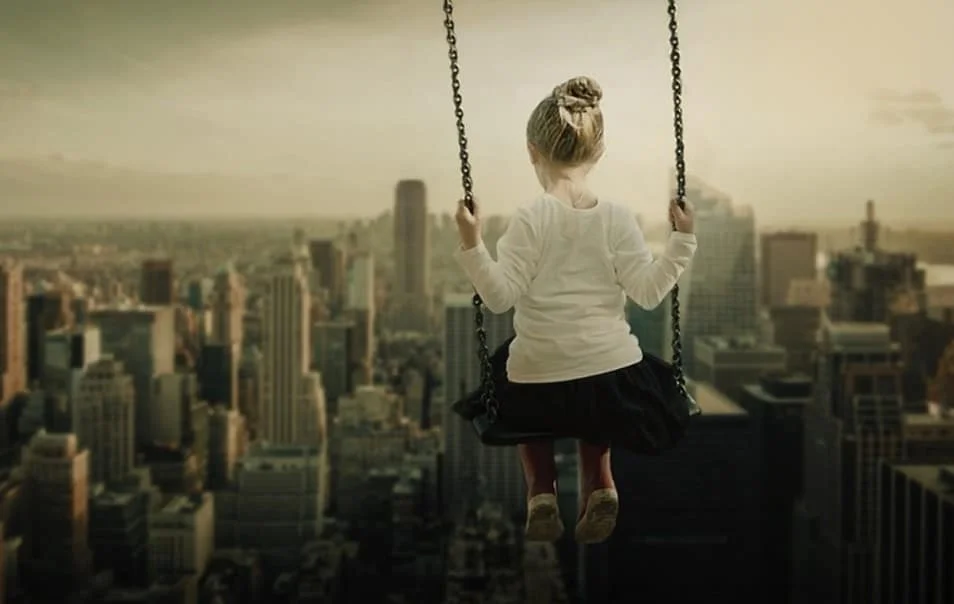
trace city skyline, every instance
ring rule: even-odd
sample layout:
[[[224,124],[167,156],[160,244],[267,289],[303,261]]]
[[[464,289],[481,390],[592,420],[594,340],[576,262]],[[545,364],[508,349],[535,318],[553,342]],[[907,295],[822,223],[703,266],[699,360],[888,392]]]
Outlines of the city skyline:
[[[444,40],[438,3],[337,2],[317,8],[290,2],[177,4],[163,16],[128,3],[100,2],[69,8],[16,0],[0,8],[0,159],[0,215],[141,215],[378,214],[391,205],[393,182],[408,177],[426,180],[431,211],[452,210],[459,188]],[[680,14],[686,90],[687,147],[690,170],[733,191],[735,203],[752,206],[765,225],[853,221],[864,199],[877,199],[884,222],[954,222],[954,171],[954,81],[935,80],[954,49],[945,29],[954,17],[954,6],[939,0],[872,6],[854,0],[834,6],[817,0],[791,5],[773,2],[683,3]],[[595,4],[529,2],[484,2],[458,6],[465,102],[478,193],[491,213],[508,213],[536,192],[523,145],[523,125],[531,106],[555,83],[574,73],[591,73],[605,87],[609,153],[593,177],[596,189],[654,220],[663,218],[672,145],[665,13],[663,4],[611,2]],[[546,40],[583,35],[593,43],[553,60],[541,58]]]

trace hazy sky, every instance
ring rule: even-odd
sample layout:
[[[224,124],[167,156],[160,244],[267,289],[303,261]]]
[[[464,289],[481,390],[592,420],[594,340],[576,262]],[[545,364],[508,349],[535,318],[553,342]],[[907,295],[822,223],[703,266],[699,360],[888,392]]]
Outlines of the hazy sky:
[[[311,207],[280,207],[284,212],[378,212],[391,205],[395,180],[415,176],[428,181],[431,206],[452,208],[460,190],[440,0],[84,0],[0,0],[0,158],[62,156],[154,171],[215,172],[280,179],[315,192]],[[755,210],[761,222],[784,223],[860,217],[865,198],[877,199],[884,220],[954,218],[954,11],[952,0],[683,0],[681,13],[689,169]],[[665,0],[460,0],[458,11],[465,100],[478,192],[488,210],[503,211],[533,194],[535,183],[526,163],[523,134],[528,111],[557,82],[580,73],[595,76],[604,87],[609,152],[594,176],[602,195],[623,200],[654,218],[663,216],[672,149]],[[263,198],[261,212],[276,209]]]

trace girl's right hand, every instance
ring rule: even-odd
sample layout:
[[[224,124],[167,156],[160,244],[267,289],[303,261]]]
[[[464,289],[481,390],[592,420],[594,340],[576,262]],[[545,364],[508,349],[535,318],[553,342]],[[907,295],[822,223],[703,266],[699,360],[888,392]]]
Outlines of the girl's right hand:
[[[694,234],[694,210],[690,202],[685,201],[685,207],[681,207],[677,199],[672,199],[670,206],[669,214],[671,222],[674,226],[676,231],[686,234]]]

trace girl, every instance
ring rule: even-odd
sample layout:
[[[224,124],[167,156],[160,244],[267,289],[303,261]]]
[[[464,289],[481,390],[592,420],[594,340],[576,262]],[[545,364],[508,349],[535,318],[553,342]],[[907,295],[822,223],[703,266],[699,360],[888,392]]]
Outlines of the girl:
[[[456,258],[491,312],[502,313],[514,306],[514,337],[506,361],[507,394],[498,394],[502,410],[531,400],[552,402],[557,415],[577,414],[581,484],[581,511],[574,535],[580,544],[605,541],[614,531],[619,503],[610,465],[610,444],[585,433],[584,421],[597,413],[616,418],[600,408],[631,409],[658,403],[658,383],[644,366],[642,351],[624,316],[626,294],[641,307],[651,309],[661,304],[689,263],[696,250],[692,209],[672,202],[669,215],[675,225],[664,254],[655,261],[630,210],[599,198],[586,187],[586,177],[604,153],[604,133],[600,86],[588,77],[577,77],[558,86],[533,109],[526,130],[530,160],[544,193],[527,206],[518,209],[497,245],[497,261],[491,257],[481,239],[480,212],[475,202],[473,213],[461,202],[456,216],[461,242]],[[527,540],[548,541],[559,539],[564,529],[557,507],[553,442],[533,442],[518,446],[528,489]],[[627,441],[651,430],[629,427]],[[627,448],[649,450],[638,443]],[[613,433],[605,424],[600,433]]]

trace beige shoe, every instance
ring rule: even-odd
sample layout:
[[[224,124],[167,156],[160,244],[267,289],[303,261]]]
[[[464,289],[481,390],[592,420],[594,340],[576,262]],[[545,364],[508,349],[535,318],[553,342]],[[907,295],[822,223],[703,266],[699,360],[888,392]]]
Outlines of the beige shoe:
[[[539,494],[529,499],[525,534],[525,540],[530,541],[552,542],[557,540],[563,535],[564,527],[558,508],[556,495],[552,494]]]
[[[615,530],[619,507],[619,498],[616,489],[598,489],[589,495],[584,514],[576,525],[575,534],[576,541],[581,544],[595,544],[607,540]]]

